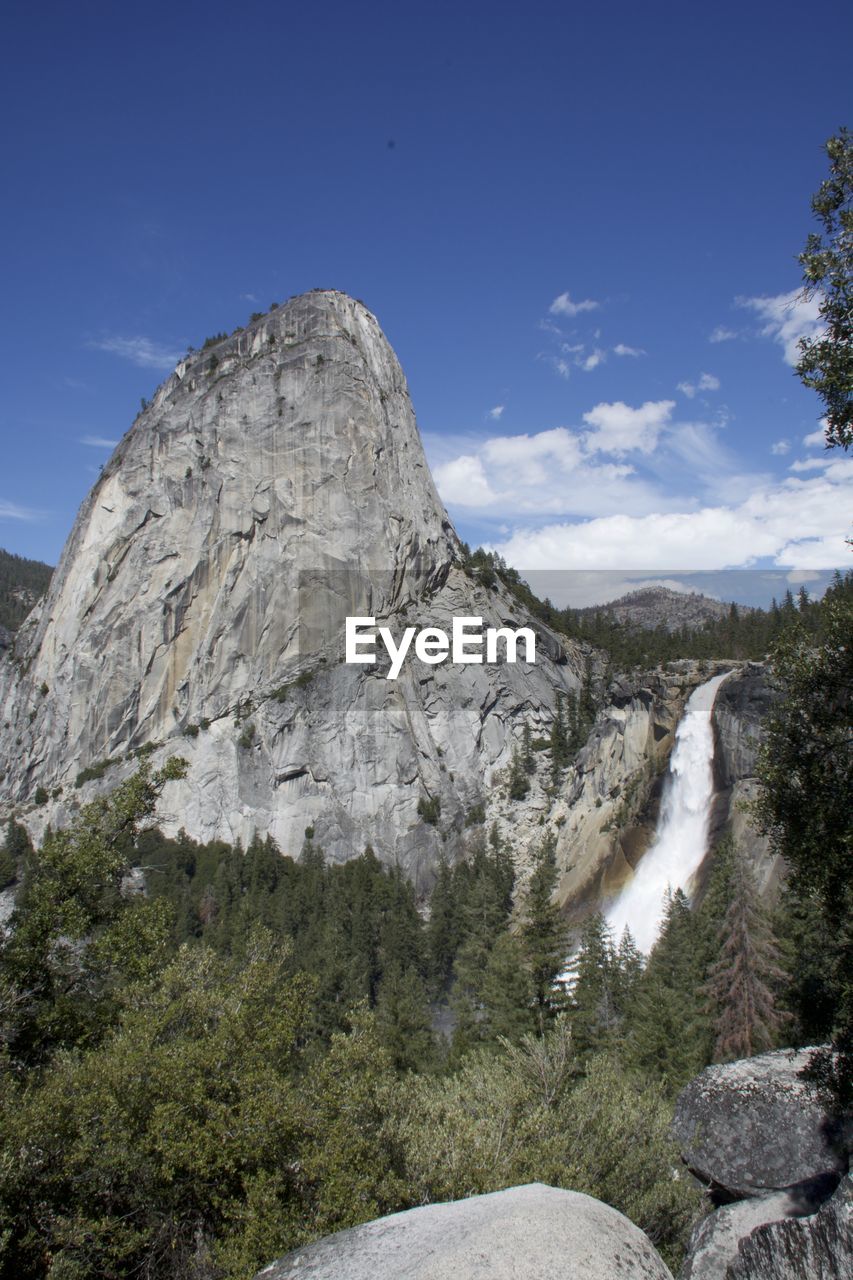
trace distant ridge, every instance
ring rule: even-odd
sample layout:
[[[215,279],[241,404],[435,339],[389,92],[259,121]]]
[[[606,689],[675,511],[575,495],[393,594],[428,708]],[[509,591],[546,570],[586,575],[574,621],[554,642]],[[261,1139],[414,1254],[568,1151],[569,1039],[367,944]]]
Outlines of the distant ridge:
[[[581,615],[590,616],[603,613],[612,616],[618,623],[649,630],[662,627],[671,633],[684,628],[697,630],[728,615],[733,606],[699,593],[683,593],[664,587],[641,587],[605,605],[584,608],[578,611]],[[750,612],[749,606],[736,606],[742,612]]]

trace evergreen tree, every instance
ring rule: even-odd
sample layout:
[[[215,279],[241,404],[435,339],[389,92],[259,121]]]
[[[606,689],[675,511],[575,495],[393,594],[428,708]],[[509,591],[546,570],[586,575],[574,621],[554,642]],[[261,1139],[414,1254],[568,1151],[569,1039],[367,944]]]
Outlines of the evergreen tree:
[[[429,1006],[426,989],[416,970],[404,968],[395,960],[384,972],[379,988],[376,1010],[377,1026],[380,1039],[397,1070],[421,1070],[430,1065],[435,1055],[435,1046],[431,1029]]]
[[[438,997],[449,990],[452,975],[453,964],[460,941],[460,924],[454,888],[454,875],[449,865],[443,857],[438,870],[435,884],[430,899],[430,917],[426,929],[426,943],[429,974],[433,991]]]
[[[630,1020],[630,1054],[636,1064],[649,1073],[662,1078],[670,1091],[675,1092],[706,1064],[707,1020],[700,991],[702,977],[698,944],[701,936],[686,897],[680,889],[667,894],[662,928],[638,988],[638,998]]]
[[[5,888],[20,878],[32,857],[33,851],[32,845],[25,828],[10,817],[7,824],[5,842],[0,851],[0,889]]]
[[[763,1052],[776,1046],[784,1019],[777,1006],[774,990],[786,977],[779,965],[779,950],[772,935],[769,921],[760,901],[751,870],[742,854],[735,853],[732,865],[730,901],[718,936],[719,958],[711,967],[703,990],[707,997],[707,1009],[713,1019],[714,1042],[712,1054],[714,1062],[725,1062]]]
[[[504,930],[497,937],[487,959],[481,987],[481,997],[483,1016],[481,1036],[493,1042],[501,1037],[514,1043],[533,1030],[533,994],[531,977],[526,964],[523,946],[517,937]]]
[[[532,745],[531,733],[529,724],[525,722],[523,730],[521,757],[522,766],[526,775],[530,776],[535,774],[536,765]]]
[[[564,995],[558,980],[564,968],[568,949],[566,928],[560,909],[552,900],[557,881],[556,854],[556,837],[550,832],[543,840],[537,855],[524,904],[524,915],[519,937],[526,956],[532,980],[535,1020],[539,1034],[543,1034],[548,1024],[564,1005]]]
[[[522,754],[516,746],[512,753],[508,781],[508,794],[510,799],[515,800],[525,799],[530,789],[529,779],[525,769]]]
[[[596,913],[584,925],[574,966],[576,977],[572,993],[572,1033],[575,1052],[586,1057],[607,1047],[616,1029],[618,1021],[617,996],[617,964],[611,934],[601,913]]]

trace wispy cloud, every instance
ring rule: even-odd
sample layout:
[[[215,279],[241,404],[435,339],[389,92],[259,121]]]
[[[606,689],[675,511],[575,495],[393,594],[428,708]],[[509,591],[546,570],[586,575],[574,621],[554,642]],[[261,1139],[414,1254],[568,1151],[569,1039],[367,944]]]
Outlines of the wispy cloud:
[[[716,344],[734,340],[738,338],[739,335],[737,331],[727,327],[720,325],[715,327],[709,336],[709,342]]]
[[[774,296],[760,297],[741,297],[736,299],[737,305],[754,311],[764,323],[760,332],[762,336],[772,338],[782,346],[786,363],[793,367],[798,363],[800,357],[799,342],[801,338],[812,339],[820,333],[823,327],[819,312],[821,297],[818,293],[809,298],[804,297],[802,290],[796,289],[789,292]]]
[[[503,415],[505,407],[503,404],[499,404],[488,410],[488,417],[493,420],[499,420]]]
[[[686,381],[677,384],[677,389],[683,393],[687,398],[692,399],[700,392],[707,391],[715,391],[719,389],[721,384],[719,378],[712,374],[706,373],[702,373],[696,384]]]
[[[182,357],[183,352],[169,347],[142,336],[128,338],[115,335],[93,340],[87,344],[92,348],[116,355],[141,367],[163,370],[173,368]]]
[[[596,348],[582,360],[581,368],[588,373],[593,370],[606,361],[606,352],[599,348]]]
[[[618,343],[613,348],[614,354],[619,357],[640,357],[647,354],[644,349],[635,348],[622,343]]]
[[[568,291],[556,296],[549,308],[550,315],[564,315],[570,317],[574,317],[582,313],[596,310],[601,306],[597,300],[587,299],[576,302],[572,300]]]
[[[24,507],[16,503],[0,499],[0,519],[28,522],[38,521],[44,513],[31,508]]]
[[[790,442],[784,438],[772,443],[770,453],[776,456],[783,456],[790,452],[791,446]]]
[[[89,435],[79,438],[79,443],[86,446],[95,448],[112,449],[117,446],[118,441],[102,437]]]

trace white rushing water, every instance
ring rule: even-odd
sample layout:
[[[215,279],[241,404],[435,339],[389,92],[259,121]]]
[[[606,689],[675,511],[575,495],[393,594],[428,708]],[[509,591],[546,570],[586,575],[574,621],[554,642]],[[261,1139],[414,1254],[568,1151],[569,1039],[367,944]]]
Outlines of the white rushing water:
[[[713,740],[711,713],[718,688],[730,673],[725,672],[695,689],[690,697],[678,726],[654,841],[642,858],[633,877],[609,911],[607,919],[618,940],[627,924],[641,951],[649,953],[661,924],[663,901],[667,888],[685,890],[706,854],[713,787]]]

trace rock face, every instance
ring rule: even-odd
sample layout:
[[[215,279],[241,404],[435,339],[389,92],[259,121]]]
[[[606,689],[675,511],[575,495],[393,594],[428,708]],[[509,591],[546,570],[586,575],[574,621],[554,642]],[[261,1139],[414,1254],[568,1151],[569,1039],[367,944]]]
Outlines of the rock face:
[[[686,1165],[698,1178],[730,1200],[763,1195],[771,1191],[797,1188],[802,1195],[830,1180],[831,1186],[846,1169],[846,1155],[841,1148],[842,1134],[798,1077],[813,1049],[782,1050],[720,1066],[708,1067],[686,1086],[677,1099],[672,1131]]]
[[[834,1195],[813,1216],[775,1222],[757,1228],[739,1245],[737,1256],[729,1265],[724,1280],[848,1280],[853,1273],[853,1180],[848,1176],[843,1179]]]
[[[431,1205],[392,1215],[337,1234],[288,1255],[261,1271],[256,1280],[506,1280],[661,1280],[672,1276],[645,1235],[619,1212],[584,1194],[533,1184],[462,1201]]]
[[[385,681],[382,669],[343,664],[344,616],[371,615],[398,635],[404,624],[448,627],[452,615],[483,616],[485,627],[528,621],[504,591],[487,590],[460,568],[459,544],[430,478],[402,371],[375,318],[363,305],[337,292],[316,292],[288,302],[237,334],[183,360],[123,438],[80,511],[48,591],[0,663],[0,810],[19,808],[37,839],[48,821],[61,825],[98,786],[111,786],[134,767],[127,755],[147,745],[189,759],[188,778],[167,788],[162,807],[164,830],[229,840],[270,833],[287,853],[298,854],[307,825],[332,859],[351,857],[371,841],[380,857],[397,861],[415,877],[436,862],[440,833],[418,815],[418,800],[439,799],[442,827],[452,847],[468,809],[481,801],[495,771],[506,765],[525,718],[534,732],[548,732],[558,691],[579,687],[581,651],[541,628],[536,665],[425,665],[408,661],[398,681]],[[40,785],[50,793],[48,804],[28,810]],[[98,778],[79,789],[74,783],[82,769]]]
[[[737,1258],[739,1242],[746,1239],[757,1227],[814,1212],[816,1205],[811,1201],[783,1191],[773,1194],[725,1205],[704,1218],[693,1231],[688,1247],[686,1260],[679,1274],[679,1280],[725,1280],[728,1266]]]
[[[777,896],[785,871],[782,859],[771,853],[768,838],[758,833],[749,816],[749,806],[759,793],[756,772],[764,722],[776,694],[764,665],[748,662],[722,686],[715,704],[712,720],[715,740],[715,782],[716,794],[712,823],[712,844],[726,829],[730,832],[736,844],[748,856],[760,893],[771,901]]]

